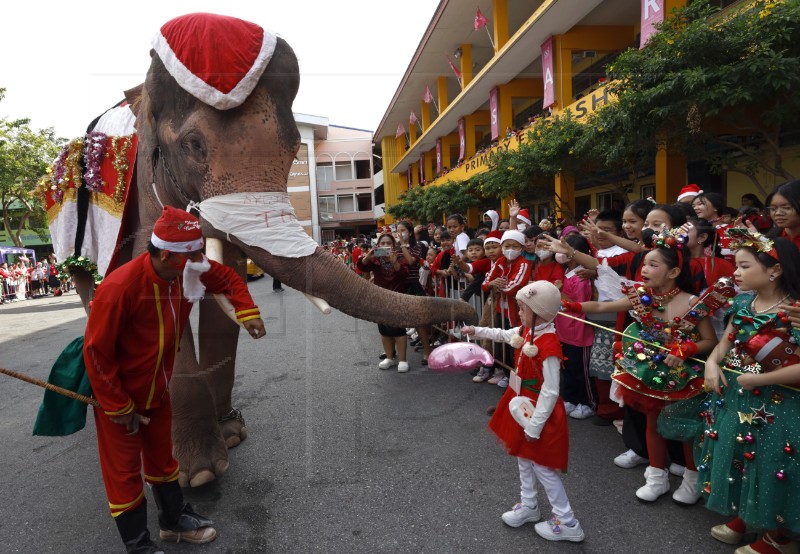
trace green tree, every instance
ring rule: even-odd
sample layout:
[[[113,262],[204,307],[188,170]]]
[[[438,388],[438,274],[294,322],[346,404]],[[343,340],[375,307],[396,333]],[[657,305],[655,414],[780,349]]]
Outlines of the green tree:
[[[636,123],[638,139],[651,144],[661,143],[694,159],[704,159],[716,172],[731,171],[745,174],[764,195],[768,191],[758,177],[765,173],[782,180],[794,178],[783,164],[782,142],[788,133],[797,130],[800,115],[800,0],[756,0],[724,13],[702,1],[693,2],[685,8],[673,11],[644,49],[631,49],[622,53],[609,69],[609,91],[617,96],[616,104],[608,115]]]
[[[28,119],[11,120],[0,117],[0,203],[4,229],[16,246],[23,247],[20,236],[30,217],[39,222],[46,221],[43,207],[39,198],[35,193],[38,182],[56,156],[63,140],[57,138],[52,128],[37,130],[31,129]],[[15,224],[12,223],[11,206],[15,205],[14,214]],[[6,89],[0,88],[0,102],[4,97]]]

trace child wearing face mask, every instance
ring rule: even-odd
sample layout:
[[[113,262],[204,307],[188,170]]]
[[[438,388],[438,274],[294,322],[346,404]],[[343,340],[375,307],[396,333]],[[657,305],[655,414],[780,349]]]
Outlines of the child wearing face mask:
[[[589,375],[590,352],[594,337],[593,327],[567,317],[558,317],[555,322],[556,333],[561,341],[565,357],[563,376],[561,382],[561,391],[567,413],[573,419],[585,419],[595,415],[596,401]],[[563,300],[575,302],[585,302],[592,299],[593,288],[590,280],[582,278],[578,274],[583,268],[576,260],[558,252],[555,256],[557,263],[566,267],[562,290]],[[571,235],[565,239],[569,245],[578,251],[589,255],[590,249],[588,241],[580,235]],[[585,320],[585,314],[576,314],[579,318]]]
[[[495,267],[484,282],[487,290],[491,289],[499,293],[499,297],[496,303],[495,314],[495,328],[508,329],[519,324],[515,295],[524,286],[529,282],[531,273],[531,264],[522,256],[525,240],[523,233],[515,230],[504,231],[501,242],[503,256],[496,262]],[[503,387],[508,385],[508,374],[506,370],[496,366],[494,374],[487,382]],[[506,348],[499,351],[496,344],[495,353],[495,358],[504,360],[507,365],[513,365],[513,349]]]
[[[538,260],[532,279],[534,281],[544,280],[553,283],[557,288],[562,289],[565,273],[563,266],[555,260],[553,253],[547,249],[547,243],[545,239],[541,237],[537,237],[535,254]]]

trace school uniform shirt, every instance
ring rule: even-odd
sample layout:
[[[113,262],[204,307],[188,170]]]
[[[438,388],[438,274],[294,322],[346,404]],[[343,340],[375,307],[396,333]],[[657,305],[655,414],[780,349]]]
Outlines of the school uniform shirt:
[[[182,276],[168,282],[158,276],[153,267],[150,254],[146,252],[107,275],[97,290],[89,316],[85,334],[84,358],[93,393],[107,416],[125,415],[137,409],[144,410],[158,408],[169,384],[182,333],[188,320],[192,305],[183,295]],[[210,260],[211,269],[200,276],[208,294],[221,293],[227,296],[235,308],[238,321],[243,322],[260,317],[260,312],[249,293],[245,282],[229,267]]]
[[[454,242],[454,250],[460,255],[464,255],[466,252],[468,243],[471,239],[465,232],[461,232],[456,238]]]
[[[800,248],[800,233],[797,235],[793,237],[789,235],[785,229],[781,232],[781,237],[786,238],[792,241],[799,250]]]

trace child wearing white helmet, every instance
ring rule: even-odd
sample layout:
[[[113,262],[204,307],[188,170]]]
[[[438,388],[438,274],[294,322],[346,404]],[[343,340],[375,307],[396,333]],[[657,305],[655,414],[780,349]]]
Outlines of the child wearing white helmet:
[[[580,542],[584,540],[584,532],[572,509],[559,473],[567,469],[569,443],[566,411],[559,397],[559,380],[563,357],[561,344],[555,332],[554,322],[561,305],[561,296],[557,287],[548,281],[536,281],[522,288],[516,294],[521,325],[508,330],[468,326],[462,327],[461,334],[508,343],[515,348],[516,370],[511,373],[508,387],[489,424],[490,428],[504,444],[509,454],[517,457],[521,486],[521,500],[500,518],[510,527],[519,527],[527,523],[538,522],[535,527],[536,533],[547,540]],[[542,484],[553,510],[553,517],[540,523],[541,515],[537,499],[537,482]]]

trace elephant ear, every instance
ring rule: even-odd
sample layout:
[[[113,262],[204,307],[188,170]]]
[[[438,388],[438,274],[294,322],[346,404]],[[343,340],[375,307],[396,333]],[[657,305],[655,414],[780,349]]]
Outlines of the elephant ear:
[[[142,83],[135,87],[128,90],[124,93],[126,100],[131,110],[136,118],[138,118],[139,112],[141,105],[144,87],[144,83]]]

